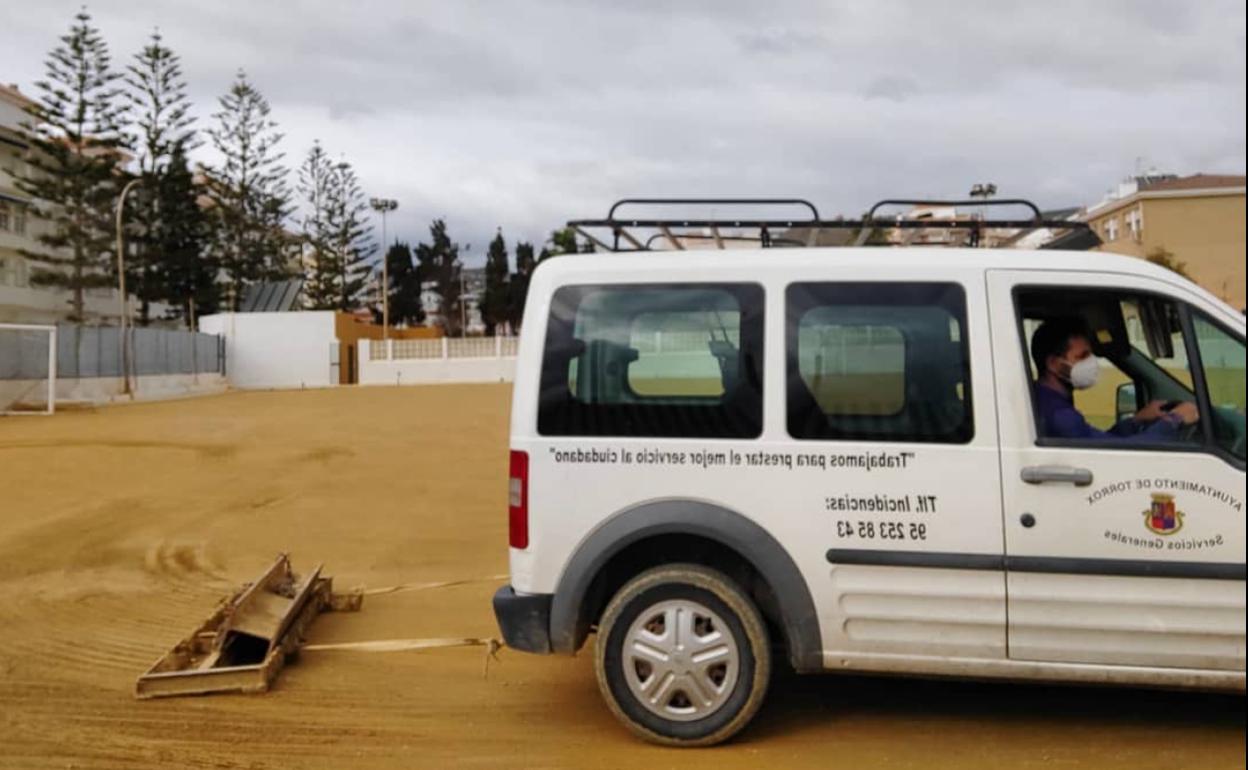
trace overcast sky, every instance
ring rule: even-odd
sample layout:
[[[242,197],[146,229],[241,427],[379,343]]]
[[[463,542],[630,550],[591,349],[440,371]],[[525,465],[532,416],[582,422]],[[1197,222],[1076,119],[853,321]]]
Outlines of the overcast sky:
[[[368,193],[399,199],[390,234],[414,241],[425,236],[430,218],[444,216],[455,239],[472,245],[469,262],[479,262],[496,227],[509,239],[537,240],[569,218],[602,216],[613,199],[630,196],[802,196],[814,201],[825,216],[858,214],[880,197],[963,196],[973,182],[995,181],[1002,195],[1028,197],[1048,207],[1093,203],[1117,180],[1152,165],[1163,171],[1245,173],[1245,14],[1242,0],[1047,2],[858,2],[759,0],[560,2],[330,2],[323,0],[93,0],[88,6],[119,64],[129,59],[155,26],[181,56],[202,128],[240,66],[273,104],[289,166],[295,167],[314,139],[355,165]],[[67,28],[80,2],[7,3],[0,16],[0,78],[33,95],[45,54]]]

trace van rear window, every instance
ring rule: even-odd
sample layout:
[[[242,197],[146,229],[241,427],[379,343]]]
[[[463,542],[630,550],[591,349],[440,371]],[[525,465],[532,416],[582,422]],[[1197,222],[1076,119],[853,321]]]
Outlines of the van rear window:
[[[973,434],[964,290],[957,284],[917,283],[796,283],[787,288],[787,417],[789,432],[794,438],[959,443],[969,441]]]
[[[538,421],[539,434],[557,436],[624,436],[720,438],[751,438],[760,435],[762,422],[762,390],[763,288],[754,284],[633,284],[562,287],[553,294],[545,344]]]

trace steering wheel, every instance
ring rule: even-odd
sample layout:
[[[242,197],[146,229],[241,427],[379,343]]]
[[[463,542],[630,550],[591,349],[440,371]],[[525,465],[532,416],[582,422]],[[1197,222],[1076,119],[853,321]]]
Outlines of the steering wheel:
[[[1198,419],[1197,421],[1179,426],[1178,435],[1178,440],[1182,442],[1189,443],[1200,440],[1200,423]]]
[[[1185,442],[1190,442],[1195,440],[1199,437],[1201,428],[1199,419],[1190,423],[1186,423],[1179,426],[1177,436],[1180,441]],[[1168,413],[1183,402],[1179,400],[1171,400],[1164,403],[1161,407],[1161,411]]]

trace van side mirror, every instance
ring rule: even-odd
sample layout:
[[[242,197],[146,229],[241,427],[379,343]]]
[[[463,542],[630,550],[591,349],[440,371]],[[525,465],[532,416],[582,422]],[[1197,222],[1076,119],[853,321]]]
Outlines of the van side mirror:
[[[1131,382],[1127,382],[1117,386],[1115,402],[1116,422],[1132,417],[1136,412],[1138,408],[1136,389],[1135,384]]]

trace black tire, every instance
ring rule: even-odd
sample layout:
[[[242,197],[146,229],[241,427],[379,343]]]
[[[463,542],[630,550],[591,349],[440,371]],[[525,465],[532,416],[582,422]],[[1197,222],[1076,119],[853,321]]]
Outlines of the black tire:
[[[599,623],[595,649],[595,667],[599,688],[612,713],[640,738],[663,745],[688,747],[709,746],[725,741],[745,727],[755,715],[765,699],[771,672],[771,648],[766,626],[756,606],[734,581],[716,570],[695,564],[672,564],[649,569],[625,584],[612,598]],[[659,603],[673,600],[695,603],[717,615],[735,643],[736,662],[735,682],[729,691],[726,681],[720,683],[727,695],[708,715],[685,721],[664,718],[650,709],[631,689],[625,669],[625,641],[631,627],[645,611],[654,609]]]

